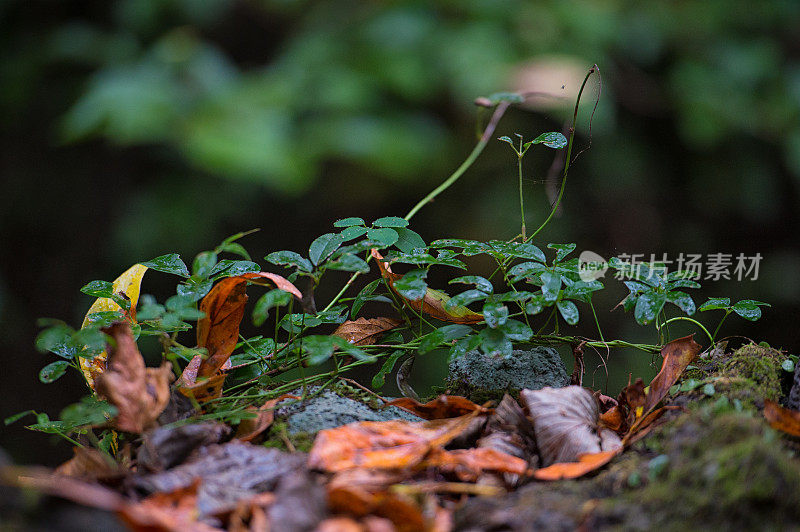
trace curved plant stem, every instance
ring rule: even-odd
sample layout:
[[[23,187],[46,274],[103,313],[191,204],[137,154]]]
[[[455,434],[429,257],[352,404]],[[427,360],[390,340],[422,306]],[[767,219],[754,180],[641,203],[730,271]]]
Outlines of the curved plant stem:
[[[715,330],[711,338],[712,345],[713,345],[716,337],[721,327],[725,320],[731,312],[731,311],[727,310],[725,315],[721,320]]]
[[[713,346],[714,340],[714,336],[699,322],[691,318],[683,316],[678,316],[669,319],[664,322],[661,326],[662,327],[666,325],[671,322],[681,320],[690,322],[698,326],[707,336],[710,340]]]
[[[600,69],[594,64],[587,73],[580,88],[574,109],[572,124],[570,128],[570,136],[568,144],[561,186],[558,197],[551,210],[548,216],[535,232],[531,234],[528,240],[533,239],[551,220],[558,208],[562,199],[565,189],[570,164],[578,112],[580,102],[583,91],[588,80],[591,75]]]
[[[474,162],[488,143],[500,119],[511,103],[505,101],[498,104],[478,143],[467,158],[445,181],[426,196],[415,205],[404,218],[408,221],[424,206],[455,183]]]

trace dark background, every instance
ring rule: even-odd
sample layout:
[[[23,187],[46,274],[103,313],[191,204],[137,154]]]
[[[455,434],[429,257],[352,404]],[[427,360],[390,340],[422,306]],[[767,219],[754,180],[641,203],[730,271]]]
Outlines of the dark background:
[[[589,144],[588,115],[600,87],[593,77],[582,105],[576,152],[588,147],[573,164],[563,210],[537,242],[572,242],[607,257],[616,254],[740,253],[763,256],[757,281],[704,281],[695,301],[711,296],[758,299],[773,304],[757,324],[730,317],[722,335],[741,335],[798,353],[800,140],[800,4],[789,1],[698,0],[678,2],[458,0],[433,2],[389,1],[124,0],[87,2],[0,1],[0,176],[0,351],[3,355],[0,418],[29,408],[55,415],[86,391],[77,373],[48,386],[37,382],[38,369],[54,359],[33,349],[38,317],[58,317],[77,327],[92,300],[77,290],[91,279],[112,280],[133,263],[178,251],[187,262],[228,235],[260,226],[261,231],[242,241],[258,263],[271,250],[303,251],[339,217],[402,215],[460,164],[475,144],[475,97],[501,91],[549,88],[559,97],[508,111],[495,136],[562,130],[582,75],[595,62],[601,67],[602,89]],[[519,232],[515,159],[506,146],[493,142],[463,179],[415,217],[411,226],[428,241],[444,237],[509,238]],[[1,428],[0,444],[18,461],[54,464],[69,456],[68,447],[16,424]],[[612,280],[596,303],[606,337],[654,342],[654,332],[613,308],[627,290]],[[546,173],[555,153],[539,147],[524,160],[528,227],[538,225],[548,211]],[[608,382],[599,370],[594,383],[615,393],[629,376],[653,374],[650,355],[619,349],[611,353]],[[149,272],[142,290],[163,299],[174,289],[174,277]],[[429,363],[416,378],[423,386],[442,377]],[[719,316],[701,313],[700,319],[713,328]],[[321,302],[336,292],[332,285],[319,291]],[[595,336],[587,322],[575,331]],[[694,332],[677,326],[673,334]]]

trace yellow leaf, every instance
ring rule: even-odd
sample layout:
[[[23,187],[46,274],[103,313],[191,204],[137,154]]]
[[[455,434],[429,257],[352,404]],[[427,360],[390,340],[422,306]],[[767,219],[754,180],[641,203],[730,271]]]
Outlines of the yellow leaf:
[[[135,324],[135,311],[139,297],[142,278],[148,268],[140,264],[136,264],[119,276],[113,283],[113,289],[116,294],[123,294],[131,303],[131,318]],[[91,359],[79,358],[80,366],[88,385],[94,390],[96,377],[105,370],[108,353],[104,351]],[[120,306],[110,298],[98,298],[88,311],[82,325],[82,329],[89,325],[89,315],[93,313],[122,310]]]

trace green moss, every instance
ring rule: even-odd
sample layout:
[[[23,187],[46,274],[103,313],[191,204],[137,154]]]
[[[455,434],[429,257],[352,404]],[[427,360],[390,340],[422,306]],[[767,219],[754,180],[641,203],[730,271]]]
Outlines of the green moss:
[[[295,451],[305,452],[309,452],[313,444],[315,435],[304,432],[292,434],[287,431],[287,425],[285,421],[281,420],[276,420],[270,428],[269,432],[263,444],[266,447],[276,448],[285,451],[292,451],[287,444],[287,440],[291,444]]]
[[[715,387],[733,399],[738,399],[746,406],[763,406],[763,399],[778,401],[781,395],[781,383],[782,371],[781,364],[785,357],[779,350],[752,344],[742,347],[722,362],[718,372],[718,380],[714,382]]]

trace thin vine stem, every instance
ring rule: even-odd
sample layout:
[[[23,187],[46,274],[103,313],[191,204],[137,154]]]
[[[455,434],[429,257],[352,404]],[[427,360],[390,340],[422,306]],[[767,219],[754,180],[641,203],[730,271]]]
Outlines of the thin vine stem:
[[[692,323],[698,326],[708,337],[712,344],[714,343],[714,336],[699,322],[691,318],[683,316],[678,316],[669,319],[664,322],[661,326],[662,327],[674,321],[687,321]]]

